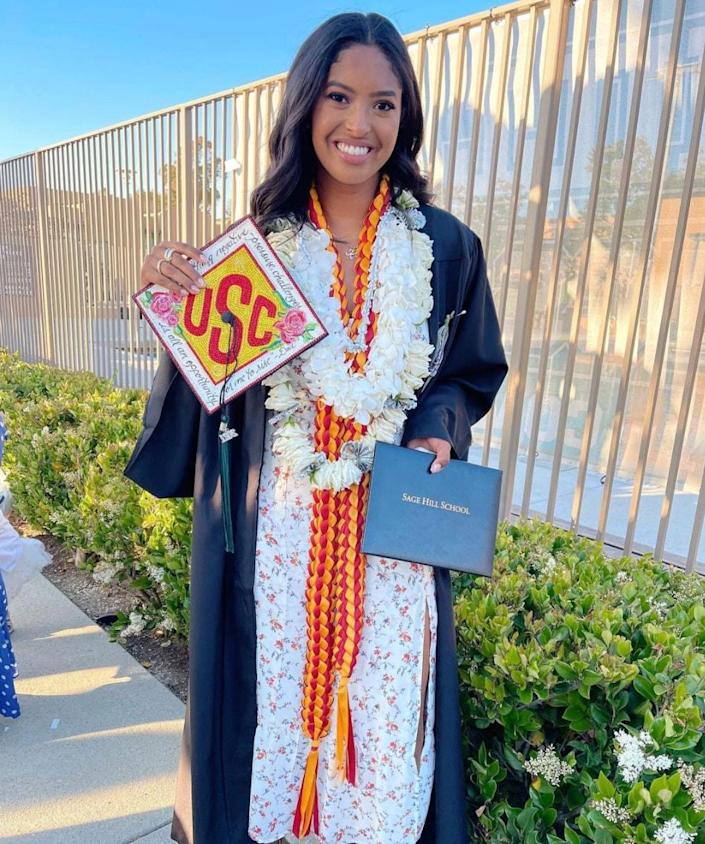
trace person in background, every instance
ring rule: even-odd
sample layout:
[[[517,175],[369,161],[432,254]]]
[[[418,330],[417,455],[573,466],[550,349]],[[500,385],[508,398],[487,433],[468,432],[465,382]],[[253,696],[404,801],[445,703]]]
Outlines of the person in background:
[[[20,717],[20,708],[14,687],[14,679],[19,675],[10,637],[13,627],[9,613],[9,600],[16,598],[23,586],[45,566],[52,559],[38,539],[21,537],[6,517],[10,509],[11,498],[4,474],[0,468],[0,715],[13,718]],[[0,412],[0,467],[4,453],[4,448],[8,435],[4,419],[4,415]]]

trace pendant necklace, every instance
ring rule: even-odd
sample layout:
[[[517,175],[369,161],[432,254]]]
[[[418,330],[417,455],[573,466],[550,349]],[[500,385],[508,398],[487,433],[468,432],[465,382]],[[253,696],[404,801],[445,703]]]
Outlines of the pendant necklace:
[[[354,260],[357,256],[358,248],[354,246],[347,246],[343,251],[346,258],[350,260]],[[333,237],[333,241],[334,243],[343,245],[348,244],[348,241]]]

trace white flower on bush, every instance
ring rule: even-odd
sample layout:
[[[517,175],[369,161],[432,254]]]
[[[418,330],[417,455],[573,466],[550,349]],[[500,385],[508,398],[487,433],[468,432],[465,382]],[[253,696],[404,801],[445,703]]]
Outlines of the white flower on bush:
[[[594,802],[593,807],[605,818],[616,825],[620,825],[628,823],[630,819],[630,815],[627,809],[618,806],[613,798],[604,798]]]
[[[691,844],[695,839],[696,835],[685,831],[677,819],[673,818],[668,821],[654,834],[655,840],[661,844]]]
[[[626,571],[622,570],[616,573],[615,578],[615,582],[618,584],[623,584],[632,580],[629,575]]]
[[[151,564],[147,566],[148,575],[154,582],[159,583],[163,583],[165,574],[164,570],[160,567]]]
[[[531,552],[527,560],[527,567],[530,572],[541,575],[550,576],[554,574],[558,563],[554,555],[545,549],[539,549]]]
[[[679,760],[678,766],[681,776],[681,782],[689,794],[693,802],[693,809],[698,812],[705,812],[705,768],[701,768],[697,772],[693,766]]]
[[[105,584],[111,583],[115,578],[120,566],[116,566],[105,560],[100,560],[93,569],[92,574],[93,579],[97,582]]]
[[[533,777],[542,777],[552,785],[556,786],[560,785],[561,778],[572,773],[572,766],[562,761],[559,757],[554,749],[553,744],[546,747],[541,747],[535,757],[524,762],[524,767]]]
[[[649,755],[646,751],[654,742],[649,733],[643,730],[635,737],[623,730],[618,730],[614,736],[617,747],[617,758],[619,773],[626,782],[635,783],[643,770],[659,771],[670,769],[674,763],[667,755]]]
[[[130,624],[120,632],[120,637],[126,638],[132,635],[139,635],[144,629],[146,624],[146,620],[142,614],[136,611],[134,611],[129,614]]]
[[[168,615],[164,614],[159,624],[160,629],[168,633],[176,630],[177,626],[175,621]]]
[[[659,620],[663,621],[666,617],[668,613],[669,608],[667,603],[663,601],[658,601],[652,604],[652,608],[656,613],[659,619]]]

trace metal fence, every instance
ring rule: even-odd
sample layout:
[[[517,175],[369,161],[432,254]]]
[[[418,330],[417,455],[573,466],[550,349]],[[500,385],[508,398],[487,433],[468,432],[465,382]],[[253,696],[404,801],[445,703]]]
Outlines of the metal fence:
[[[422,162],[440,203],[474,228],[483,240],[511,371],[491,413],[476,428],[471,459],[504,469],[502,514],[535,515],[630,552],[649,552],[690,569],[705,562],[705,420],[700,412],[705,398],[705,295],[705,144],[701,144],[705,98],[705,9],[701,0],[537,0],[509,5],[410,35],[406,39],[420,82],[427,123]],[[149,115],[0,163],[0,346],[19,351],[25,359],[108,375],[121,385],[149,387],[156,363],[156,342],[130,303],[144,253],[165,237],[201,244],[247,210],[248,195],[266,168],[266,141],[283,91],[283,75]]]

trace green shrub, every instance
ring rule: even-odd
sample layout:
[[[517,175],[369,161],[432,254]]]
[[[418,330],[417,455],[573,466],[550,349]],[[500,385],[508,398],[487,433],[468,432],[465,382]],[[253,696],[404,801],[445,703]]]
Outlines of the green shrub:
[[[705,770],[700,766],[705,750],[705,587],[701,577],[669,569],[649,557],[608,559],[597,544],[537,521],[499,527],[495,576],[488,580],[462,575],[455,579],[459,658],[471,835],[474,840],[497,842],[655,842],[705,842]],[[674,830],[676,821],[685,832]]]
[[[54,535],[76,551],[99,583],[117,582],[137,590],[140,602],[131,619],[121,613],[110,631],[113,637],[158,627],[178,639],[187,637],[190,539],[190,501],[157,501],[121,475],[141,429],[141,420],[146,396],[144,391],[117,389],[108,381],[91,374],[66,372],[42,365],[30,365],[0,350],[0,409],[5,411],[10,432],[4,464],[19,515],[35,528]]]

